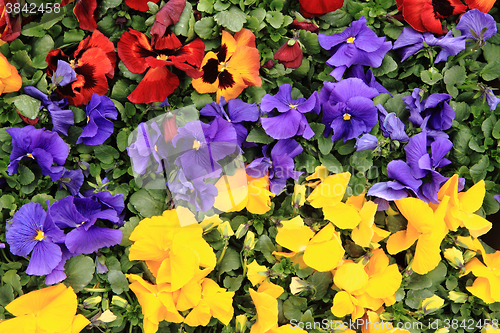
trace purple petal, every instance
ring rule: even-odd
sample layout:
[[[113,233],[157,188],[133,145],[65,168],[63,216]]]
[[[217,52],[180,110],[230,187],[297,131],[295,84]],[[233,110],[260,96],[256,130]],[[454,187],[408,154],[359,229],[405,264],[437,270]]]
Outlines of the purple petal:
[[[396,180],[412,189],[416,192],[419,187],[421,186],[422,182],[421,180],[417,179],[413,176],[412,170],[408,164],[403,161],[399,160],[395,160],[388,163],[387,170],[388,177],[392,179]]]
[[[26,270],[26,274],[40,276],[49,274],[58,265],[62,258],[62,254],[61,250],[59,246],[44,239],[37,242],[33,250],[30,260],[29,264]]]
[[[421,157],[427,154],[427,139],[426,134],[422,132],[410,138],[409,143],[405,146],[406,158],[408,164],[415,178],[419,179],[424,177],[428,172],[420,169],[419,165],[419,161]]]
[[[267,134],[275,139],[285,139],[290,138],[296,135],[298,131],[303,115],[296,110],[290,109],[289,111],[281,114],[275,117],[261,118],[262,126]]]
[[[121,230],[102,228],[96,226],[92,226],[87,230],[80,227],[73,230],[67,234],[65,243],[67,247],[74,255],[83,254],[90,254],[95,252],[101,248],[113,246],[119,244],[122,238],[122,234]]]

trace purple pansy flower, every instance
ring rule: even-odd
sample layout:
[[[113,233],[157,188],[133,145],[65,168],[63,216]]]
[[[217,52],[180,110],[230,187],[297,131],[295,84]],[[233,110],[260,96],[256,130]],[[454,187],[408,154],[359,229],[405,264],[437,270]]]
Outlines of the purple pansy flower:
[[[62,254],[60,247],[56,243],[64,241],[64,234],[54,223],[50,217],[39,203],[30,202],[22,206],[14,215],[11,226],[6,233],[6,238],[12,253],[16,255],[25,257],[32,253],[26,274],[40,276],[49,274],[61,262]]]
[[[76,143],[78,144],[82,143],[86,145],[101,145],[104,141],[110,137],[113,132],[113,122],[107,118],[117,120],[118,113],[113,102],[107,96],[103,96],[93,93],[91,99],[85,108],[85,111],[87,115],[87,125],[84,127],[82,132]]]
[[[373,150],[377,148],[378,142],[378,140],[376,136],[369,134],[365,134],[358,138],[357,137],[356,142],[355,147],[356,151],[369,150]]]
[[[306,139],[310,139],[315,134],[309,125],[304,114],[314,110],[318,113],[319,110],[316,111],[317,101],[317,94],[315,91],[308,99],[300,98],[296,100],[291,98],[291,92],[292,88],[290,84],[284,84],[279,87],[278,93],[274,96],[267,94],[262,98],[260,106],[263,113],[270,115],[266,118],[261,118],[261,123],[266,133],[275,139],[284,139],[291,138],[296,135],[302,136]],[[276,110],[273,115],[270,113],[274,110]]]
[[[67,260],[71,258],[73,256],[69,251],[64,244],[65,243],[59,243],[61,244],[57,244],[60,248],[62,253],[62,257],[60,262],[59,263],[50,273],[46,275],[45,284],[48,285],[52,285],[58,283],[62,281],[67,277],[64,271],[65,270],[64,266],[65,266]]]
[[[378,114],[379,124],[381,130],[384,137],[403,142],[408,142],[409,138],[405,131],[405,126],[401,120],[397,117],[395,113],[388,113],[382,105],[378,104],[376,106],[378,110]]]
[[[42,102],[41,108],[46,108],[50,114],[51,119],[53,126],[53,131],[67,136],[67,132],[70,126],[74,124],[74,113],[70,110],[65,110],[61,108],[65,107],[68,103],[66,98],[59,101],[53,101],[45,94],[36,88],[32,86],[27,86],[23,88],[25,93],[29,96],[37,99]]]
[[[364,83],[370,87],[375,88],[380,93],[386,93],[392,96],[392,94],[381,84],[376,80],[371,69],[368,69],[365,74],[363,65],[354,65],[346,70],[344,74],[346,78],[355,77],[361,79]]]
[[[99,248],[112,246],[120,243],[122,238],[122,234],[121,230],[99,227],[94,224],[99,219],[104,219],[115,223],[119,221],[116,211],[112,209],[103,209],[100,203],[88,198],[77,198],[69,196],[54,203],[49,210],[49,214],[56,225],[61,228],[73,228],[66,235],[65,244],[69,251],[74,255],[95,253]]]
[[[69,152],[69,147],[55,132],[47,131],[43,129],[37,129],[30,125],[20,128],[10,128],[6,130],[12,138],[12,151],[10,155],[10,162],[7,169],[10,176],[18,172],[18,164],[22,159],[29,158],[33,159],[40,167],[43,175],[49,175],[53,181],[57,181],[61,176],[64,170],[63,166],[54,166],[53,163],[60,165],[64,165]]]
[[[178,129],[178,134],[173,138],[172,143],[174,147],[180,150],[179,156],[175,159],[175,164],[183,169],[186,176],[190,179],[202,178],[206,174],[212,174],[209,178],[214,178],[221,174],[221,165],[217,162],[226,157],[235,153],[239,153],[241,149],[238,144],[236,131],[230,123],[219,116],[208,125],[198,120],[189,122]],[[191,168],[194,164],[197,168]]]
[[[363,15],[359,20],[352,22],[350,27],[346,28],[343,32],[331,35],[318,34],[318,39],[320,46],[329,51],[331,56],[326,63],[330,66],[335,68],[331,74],[336,80],[340,81],[346,69],[354,65],[362,65],[374,67],[376,68],[380,66],[385,55],[392,47],[392,42],[386,41],[386,37],[379,37],[366,25],[366,19]]]
[[[468,39],[473,39],[481,47],[486,45],[486,39],[488,39],[497,33],[497,29],[495,19],[491,15],[482,12],[477,9],[472,9],[463,14],[460,18],[460,20],[456,27],[457,29],[461,31],[462,35]]]
[[[453,120],[455,117],[455,111],[450,107],[448,103],[451,99],[452,95],[440,93],[435,93],[429,96],[426,100],[420,101],[420,88],[415,88],[410,96],[402,97],[406,105],[406,108],[410,110],[410,115],[409,119],[416,125],[421,126],[424,124],[424,120],[427,118],[426,128],[433,130],[442,131],[449,129],[452,125]]]
[[[66,62],[58,59],[57,64],[57,68],[52,77],[52,83],[62,87],[65,86],[70,83],[76,81],[77,78],[75,70]]]
[[[486,88],[485,90],[484,88],[482,95],[486,100],[487,104],[490,106],[490,110],[492,111],[496,110],[497,106],[500,102],[500,100],[493,92],[491,88]]]
[[[320,101],[323,106],[323,122],[326,126],[325,131],[325,138],[333,130],[332,142],[343,138],[344,142],[354,138],[363,133],[367,133],[374,127],[377,122],[377,109],[371,99],[379,95],[378,91],[374,88],[368,87],[361,79],[355,78],[348,78],[336,83],[325,82],[319,94]]]
[[[437,63],[441,61],[446,61],[449,56],[458,54],[461,51],[465,49],[466,38],[464,36],[454,37],[452,31],[450,31],[444,36],[436,38],[432,33],[428,32],[420,33],[413,29],[414,28],[405,27],[396,41],[395,41],[393,49],[401,49],[400,53],[403,61],[420,50],[424,48],[424,42],[429,46],[437,46],[442,48],[442,49],[435,59],[434,63]]]
[[[204,179],[210,176],[205,169],[197,170],[198,166],[193,164],[189,166],[187,170],[180,169],[172,180],[167,183],[169,189],[174,195],[174,200],[183,200],[188,202],[196,208],[196,211],[200,211],[205,212],[213,208],[213,205],[218,192],[217,188],[212,184],[204,181]],[[184,171],[188,174],[196,174],[200,177],[193,179],[188,179],[185,174]]]
[[[113,195],[108,191],[100,191],[102,192],[92,193],[89,198],[101,204],[101,209],[104,210],[110,209],[115,211],[118,219],[108,219],[113,223],[121,227],[123,224],[125,212],[124,195],[120,194]],[[106,182],[104,178],[103,183]]]
[[[221,117],[231,123],[236,132],[238,145],[242,145],[247,136],[248,132],[243,123],[244,121],[255,122],[259,119],[259,109],[256,103],[250,104],[246,103],[239,99],[231,99],[227,103],[223,95],[219,103],[213,102],[207,105],[200,110],[200,114],[205,116],[218,118]],[[227,104],[227,113],[224,108]]]
[[[133,170],[138,174],[144,174],[150,163],[152,157],[156,164],[154,169],[157,174],[163,171],[162,160],[166,157],[159,154],[165,150],[164,145],[166,144],[162,138],[162,134],[158,125],[156,122],[152,122],[149,128],[148,124],[143,122],[138,125],[137,132],[137,139],[127,148],[127,152],[132,161]],[[149,130],[151,127],[152,131]]]
[[[81,169],[73,170],[69,170],[65,168],[59,180],[59,189],[63,188],[67,190],[73,196],[77,195],[84,181],[84,177],[83,173]]]
[[[254,178],[260,178],[268,174],[270,182],[270,191],[277,195],[284,189],[287,179],[290,178],[297,180],[303,172],[294,171],[294,157],[302,153],[303,149],[302,146],[292,139],[284,139],[278,141],[269,153],[269,145],[263,146],[263,153],[265,157],[254,159],[246,168],[247,174]]]

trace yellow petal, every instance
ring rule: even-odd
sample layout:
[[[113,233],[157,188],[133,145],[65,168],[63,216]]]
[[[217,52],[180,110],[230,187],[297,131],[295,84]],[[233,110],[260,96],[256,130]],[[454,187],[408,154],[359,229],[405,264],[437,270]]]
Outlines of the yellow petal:
[[[485,193],[485,184],[484,180],[480,180],[479,182],[474,185],[466,191],[458,194],[458,199],[460,202],[460,207],[463,211],[468,213],[472,213],[480,209],[482,205],[484,199]]]
[[[435,223],[434,212],[428,203],[416,198],[405,198],[394,201],[396,204],[402,215],[407,219],[409,224],[411,224],[421,233],[425,233],[432,232],[435,228]]]
[[[333,301],[333,306],[331,307],[331,311],[336,317],[341,318],[353,312],[354,310],[354,305],[351,299],[351,297],[347,292],[343,291],[340,291],[335,294]]]
[[[365,194],[364,192],[359,195],[355,196],[351,196],[346,200],[346,204],[353,206],[356,210],[361,211],[364,205],[370,203],[371,205],[375,205],[375,209],[377,205],[374,203],[370,201],[371,202],[366,202]]]
[[[300,252],[305,250],[309,241],[314,234],[314,233],[308,226],[304,226],[299,229],[292,229],[282,228],[278,233],[276,237],[276,242],[280,245],[294,252]]]
[[[57,285],[38,290],[33,291],[23,295],[17,298],[7,305],[5,309],[15,316],[19,316],[27,314],[36,314],[47,306],[62,294],[68,288],[63,284],[59,284]],[[76,307],[75,310],[76,313]]]
[[[330,271],[336,267],[342,259],[345,252],[339,239],[334,234],[334,239],[325,242],[317,243],[310,243],[307,247],[304,253],[303,258],[304,262],[310,267],[322,272]]]
[[[402,230],[395,233],[390,236],[387,241],[387,250],[389,254],[396,254],[402,251],[408,249],[412,245],[413,245],[418,238],[419,234],[417,230],[408,222],[407,230]]]
[[[257,311],[257,320],[251,328],[251,333],[264,333],[271,329],[275,325],[277,324],[278,318],[278,303],[275,297],[263,292],[257,292],[250,288],[249,292]]]
[[[346,173],[342,173],[329,176],[320,184],[317,186],[307,199],[313,207],[318,208],[335,205],[341,201],[347,188],[347,185],[351,176],[349,172],[344,172]]]
[[[253,214],[263,214],[269,211],[271,207],[271,199],[275,195],[269,191],[269,180],[267,175],[260,178],[253,178],[247,175],[248,183],[248,201],[246,207],[249,212]]]
[[[371,252],[372,254],[365,269],[366,269],[367,274],[371,277],[376,275],[381,274],[386,270],[389,265],[389,260],[387,256],[383,250],[381,249],[376,249]]]
[[[265,293],[276,299],[277,298],[284,292],[284,290],[281,286],[268,282],[263,282],[259,287],[257,291],[260,293]]]
[[[368,276],[364,270],[360,265],[351,262],[347,262],[338,268],[335,274],[334,279],[334,283],[337,287],[346,291],[350,293],[366,287],[368,280]]]
[[[450,204],[456,206],[460,205],[459,204],[458,197],[458,183],[459,179],[458,174],[454,174],[453,176],[448,179],[438,192],[438,199],[440,200],[446,195],[450,197]]]
[[[71,333],[77,333],[82,331],[86,326],[90,324],[90,322],[87,318],[80,314],[74,316],[72,324]]]
[[[71,287],[68,287],[55,299],[41,310],[38,312],[37,321],[37,326],[44,330],[61,331],[71,326],[72,324],[78,303],[76,295]]]
[[[36,317],[32,314],[26,314],[28,315],[23,315],[10,319],[4,320],[0,322],[0,332],[10,333],[11,332],[22,332],[20,333],[28,332],[26,333],[36,332],[37,327],[36,326]]]
[[[496,302],[494,301],[496,300],[491,297],[491,288],[488,279],[481,277],[477,277],[472,286],[468,287],[466,287],[469,292],[475,296],[483,300],[485,303],[490,304]]]
[[[289,220],[281,220],[280,222],[282,226],[283,227],[278,227],[278,230],[281,230],[281,228],[292,229],[299,229],[304,226],[304,222],[301,216],[299,215]]]
[[[193,308],[198,305],[201,299],[202,293],[202,288],[198,280],[191,280],[185,285],[180,289],[180,293],[176,303],[176,309],[179,311],[185,311],[189,309]]]
[[[341,229],[353,229],[358,225],[361,220],[361,218],[357,210],[353,206],[340,202],[337,205],[331,206],[323,207],[323,211],[325,218],[330,221],[336,226]]]
[[[202,300],[196,307],[192,309],[190,313],[185,317],[184,322],[185,323],[190,326],[194,327],[199,326],[206,326],[209,322],[211,317],[210,308],[208,304]]]
[[[218,292],[213,292],[208,295],[204,295],[204,300],[210,307],[212,316],[220,320],[223,324],[227,326],[233,317],[234,311],[232,304],[233,302],[234,292],[229,292],[224,289],[219,287],[213,280],[209,279],[205,279],[203,283],[203,288],[214,288],[218,290]]]
[[[415,253],[413,260],[412,266],[412,270],[421,275],[425,275],[426,274],[437,266],[441,260],[441,254],[440,245],[444,237],[438,234],[425,234],[420,236],[417,242]]]
[[[329,172],[327,168],[325,166],[321,165],[322,166],[317,166],[314,173],[306,177],[306,180],[319,179],[322,181],[328,176]]]
[[[262,265],[259,265],[255,259],[253,262],[247,265],[247,278],[249,279],[253,286],[255,286],[259,284],[264,281],[267,277],[265,274],[258,274],[260,273],[264,273],[268,271],[267,267]]]
[[[157,279],[157,283],[171,283],[172,291],[179,289],[190,281],[194,277],[195,271],[199,266],[200,259],[197,253],[190,247],[182,245],[179,245],[172,249],[170,258],[165,259],[159,269]]]
[[[382,272],[376,275],[370,276],[367,286],[366,291],[371,297],[376,298],[387,298],[393,296],[400,286],[402,281],[402,276],[396,264],[394,264],[389,266]]]
[[[476,214],[464,212],[464,211],[456,212],[455,217],[461,221],[462,221],[464,226],[468,229],[471,235],[476,238],[488,232],[492,227],[492,223],[480,216]]]
[[[218,191],[218,195],[215,198],[214,207],[224,212],[235,211],[241,210],[245,207],[248,200],[248,193],[247,176],[244,169],[238,169],[234,176],[223,175],[215,185]]]

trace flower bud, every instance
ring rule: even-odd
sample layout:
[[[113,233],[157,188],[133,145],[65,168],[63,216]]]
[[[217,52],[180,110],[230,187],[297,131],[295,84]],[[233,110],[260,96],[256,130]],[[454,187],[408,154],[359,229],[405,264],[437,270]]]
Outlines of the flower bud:
[[[292,279],[290,285],[290,292],[294,295],[301,292],[301,291],[310,289],[310,284],[306,281],[299,279],[301,278],[296,277],[292,277]]]
[[[178,134],[176,120],[175,114],[170,113],[165,116],[165,117],[162,124],[163,125],[164,137],[165,142],[167,143],[171,142],[174,137]]]
[[[303,206],[305,202],[306,192],[306,186],[304,185],[295,184],[294,187],[294,192],[292,198],[292,206],[297,207]]]
[[[128,301],[125,299],[121,297],[114,295],[113,295],[112,299],[111,304],[121,308],[126,308],[128,305]]]
[[[464,262],[466,263],[476,256],[478,254],[475,251],[467,250],[466,251],[463,255]]]
[[[244,243],[244,248],[246,251],[250,251],[254,249],[256,243],[255,239],[255,235],[252,231],[248,231],[245,238]]]
[[[87,298],[83,302],[83,307],[86,308],[96,307],[102,301],[102,297],[100,296],[95,296]]]
[[[241,223],[243,224],[240,224],[235,234],[236,238],[240,239],[241,238],[245,235],[249,227],[249,224],[245,223]]]
[[[303,53],[299,43],[291,38],[290,40],[283,44],[276,52],[273,59],[277,60],[287,68],[297,69],[302,63],[303,57]],[[294,43],[291,45],[291,41]]]
[[[435,294],[434,296],[424,299],[422,302],[421,308],[419,310],[423,312],[424,314],[428,314],[437,310],[443,306],[444,304],[444,300]]]
[[[453,248],[449,248],[444,251],[444,257],[447,259],[451,266],[457,269],[463,269],[464,267],[464,259],[461,251],[454,247]]]
[[[450,291],[448,297],[451,300],[456,303],[465,303],[468,299],[468,295],[462,292]]]
[[[219,216],[220,215],[213,215],[213,216],[206,218],[201,222],[200,223],[200,224],[203,229],[204,233],[208,232],[209,231],[222,223],[222,221]]]
[[[220,231],[221,236],[223,239],[227,239],[233,235],[234,235],[234,233],[230,224],[229,221],[225,221],[217,226],[219,233]]]
[[[299,22],[296,17],[291,24],[289,26],[290,29],[300,29],[309,31],[313,33],[318,33],[319,31],[319,26],[309,20],[306,20]]]
[[[242,314],[237,316],[236,317],[235,319],[236,323],[236,329],[235,333],[244,333],[246,330],[247,319],[246,315]]]

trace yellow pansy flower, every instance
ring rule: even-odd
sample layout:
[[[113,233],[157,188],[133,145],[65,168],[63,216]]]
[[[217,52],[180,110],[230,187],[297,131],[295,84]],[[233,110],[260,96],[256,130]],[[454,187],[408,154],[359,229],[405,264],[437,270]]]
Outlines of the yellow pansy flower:
[[[309,181],[311,180],[318,179],[320,180],[309,182],[306,185],[306,186],[314,188],[319,184],[327,177],[328,177],[329,173],[328,169],[323,165],[319,166],[317,166],[314,173],[304,178]]]
[[[281,287],[265,281],[257,290],[249,289],[252,300],[255,305],[257,313],[257,321],[252,325],[250,333],[266,333],[274,327],[277,326],[278,318],[278,304],[277,299],[285,290]]]
[[[488,232],[492,226],[491,222],[474,213],[481,208],[485,194],[485,182],[482,180],[474,185],[465,192],[458,193],[458,175],[455,174],[442,186],[438,193],[438,198],[440,201],[446,196],[451,197],[447,206],[447,212],[445,216],[445,221],[449,230],[456,231],[458,227],[464,227],[468,229],[470,234],[474,237],[478,237]],[[431,205],[434,209],[436,205]]]
[[[255,259],[252,263],[248,264],[247,267],[247,278],[249,279],[253,286],[255,286],[263,282],[267,277],[266,273],[269,271],[267,267],[262,265],[259,265]]]
[[[308,266],[322,272],[329,271],[336,267],[345,253],[340,240],[339,234],[335,231],[334,226],[330,223],[323,227],[316,235],[309,227],[305,226],[301,217],[297,217],[283,224],[283,226],[279,231],[276,237],[276,242],[280,245],[292,251],[292,253],[285,254],[283,253],[274,253],[279,255],[292,257],[299,253],[303,252],[303,261]]]
[[[76,295],[71,287],[67,287],[62,283],[57,285],[30,292],[19,297],[7,305],[5,309],[16,317],[14,318],[5,320],[0,322],[0,332],[48,332],[75,333],[79,332],[91,322],[80,314],[75,315],[78,303]]]
[[[483,261],[482,263],[477,257],[472,258],[465,266],[466,271],[465,274],[472,272],[477,277],[472,286],[465,288],[475,296],[482,299],[486,303],[490,304],[491,303],[500,301],[500,251],[488,254],[485,251],[483,246],[477,238],[473,240],[475,246],[481,254]]]
[[[234,212],[239,211],[245,208],[252,214],[263,214],[269,211],[271,206],[271,199],[275,195],[269,189],[269,179],[267,175],[260,178],[254,178],[247,175],[245,169],[238,169],[234,176],[224,176],[220,178],[215,185],[218,191],[217,197],[215,198],[214,207],[225,212]]]
[[[316,187],[306,200],[314,207],[317,208],[321,208],[329,206],[333,206],[341,202],[341,201],[344,196],[351,174],[348,172],[342,173],[328,176],[318,185]]]
[[[441,254],[440,245],[448,231],[444,221],[444,217],[449,200],[449,196],[444,196],[435,212],[428,204],[421,200],[416,198],[406,198],[398,200],[395,202],[402,215],[408,220],[407,229],[399,231],[391,235],[387,241],[387,250],[389,254],[395,254],[407,249],[417,241],[415,253],[412,264],[412,269],[417,273],[423,275],[435,268],[439,263],[441,259]]]
[[[176,210],[166,210],[163,215],[142,220],[129,237],[134,243],[130,248],[129,260],[144,260],[159,283],[169,283],[172,291],[178,290],[192,279],[197,274],[205,275],[215,267],[216,259],[212,247],[202,238],[203,230],[199,223],[181,227]],[[206,272],[200,273],[200,266],[205,268]]]

